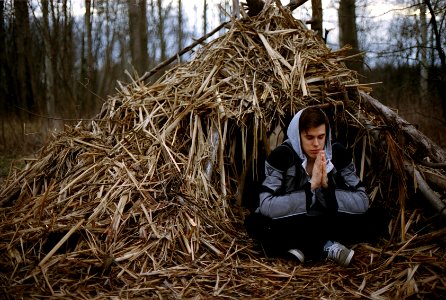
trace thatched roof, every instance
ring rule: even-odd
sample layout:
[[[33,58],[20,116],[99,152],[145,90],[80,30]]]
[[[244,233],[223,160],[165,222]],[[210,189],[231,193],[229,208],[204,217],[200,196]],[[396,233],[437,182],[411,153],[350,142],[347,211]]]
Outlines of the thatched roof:
[[[95,120],[68,127],[52,139],[24,169],[12,169],[0,192],[0,285],[3,296],[13,298],[40,298],[46,296],[85,298],[123,297],[200,298],[218,297],[245,298],[400,298],[416,294],[429,298],[444,294],[446,287],[445,228],[435,224],[439,217],[430,217],[412,197],[411,179],[406,178],[403,162],[411,159],[416,150],[410,141],[402,142],[400,133],[363,99],[369,89],[359,84],[355,73],[343,65],[343,51],[332,51],[282,7],[268,5],[257,17],[232,21],[226,34],[203,46],[192,61],[176,66],[153,84],[147,85],[135,79],[109,98]],[[384,206],[392,212],[391,239],[384,239],[377,245],[357,244],[354,261],[347,269],[323,262],[298,265],[280,258],[267,258],[243,230],[242,222],[249,209],[240,205],[246,179],[255,176],[257,159],[269,151],[273,129],[287,126],[287,121],[298,109],[310,105],[323,105],[334,120],[334,135],[355,150],[355,159],[374,205]],[[429,172],[444,176],[441,170],[431,168]]]

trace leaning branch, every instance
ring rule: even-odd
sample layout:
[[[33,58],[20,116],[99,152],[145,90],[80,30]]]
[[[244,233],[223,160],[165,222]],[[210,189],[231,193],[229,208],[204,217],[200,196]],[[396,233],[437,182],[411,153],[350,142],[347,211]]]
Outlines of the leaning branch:
[[[156,66],[151,70],[139,78],[140,82],[146,80],[166,66],[175,61],[180,56],[188,52],[198,45],[200,44],[213,35],[230,22],[228,21],[222,23],[217,27],[213,30],[197,40],[195,42],[184,48],[168,59],[162,62]]]
[[[290,2],[284,7],[287,7],[292,11],[296,9],[300,6],[307,2],[309,0],[290,0]]]
[[[436,194],[429,186],[426,182],[423,177],[420,173],[411,163],[407,162],[405,162],[405,167],[406,171],[410,174],[416,179],[418,186],[418,188],[423,195],[438,212],[444,217],[446,217],[446,205]]]
[[[439,157],[441,158],[444,153],[443,149],[437,149],[438,147],[420,132],[411,125],[397,115],[387,107],[382,104],[377,100],[362,92],[360,92],[362,98],[374,107],[386,120],[386,122],[390,123],[394,126],[400,127],[412,141],[415,145],[422,147],[426,152],[439,154],[435,156],[432,153],[432,157]],[[417,183],[417,187],[423,196],[433,207],[440,214],[446,218],[446,205],[429,185],[421,174],[413,164],[406,159],[404,162],[404,168],[407,173],[415,179]],[[376,142],[380,140],[378,131],[373,129],[373,126],[368,119],[360,114],[360,121],[369,131],[373,136]]]
[[[388,124],[398,127],[413,144],[422,151],[432,160],[437,163],[442,163],[446,162],[446,152],[426,136],[405,120],[398,116],[397,114],[374,98],[364,92],[360,91],[361,98],[369,104],[383,116]]]
[[[419,162],[420,164],[425,166],[428,167],[436,169],[446,169],[446,163],[435,163],[427,161],[423,161],[425,160]]]

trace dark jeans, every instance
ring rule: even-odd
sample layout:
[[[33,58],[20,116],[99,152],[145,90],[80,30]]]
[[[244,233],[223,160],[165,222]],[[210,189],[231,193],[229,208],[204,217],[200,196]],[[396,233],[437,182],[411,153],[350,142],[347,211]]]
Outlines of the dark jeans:
[[[388,223],[391,220],[385,211],[376,209],[369,209],[365,214],[353,214],[339,213],[331,215],[315,216],[301,215],[277,219],[271,219],[258,213],[253,213],[247,216],[245,220],[245,226],[249,235],[253,238],[259,241],[268,256],[273,256],[285,254],[290,249],[296,248],[302,251],[308,259],[317,259],[323,256],[323,247],[327,240],[336,241],[348,246],[356,243],[365,242],[373,243],[378,241],[380,237],[386,234]]]

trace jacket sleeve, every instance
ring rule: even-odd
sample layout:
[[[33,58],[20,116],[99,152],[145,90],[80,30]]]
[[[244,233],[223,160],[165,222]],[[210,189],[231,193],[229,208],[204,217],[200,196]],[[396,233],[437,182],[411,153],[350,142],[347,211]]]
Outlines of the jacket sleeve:
[[[369,197],[365,190],[365,189],[356,173],[355,167],[353,162],[351,162],[339,171],[338,169],[338,174],[341,178],[342,183],[336,182],[335,194],[338,206],[338,211],[341,212],[353,214],[358,214],[366,212],[368,208],[369,204]]]
[[[278,147],[280,148],[273,151],[265,163],[265,178],[262,185],[262,189],[260,193],[260,204],[258,211],[263,215],[272,218],[277,218],[306,213],[307,196],[311,198],[310,185],[301,190],[297,190],[287,191],[286,186],[286,182],[287,178],[293,178],[296,174],[295,168],[290,168],[294,163],[292,158],[293,153],[289,150]]]

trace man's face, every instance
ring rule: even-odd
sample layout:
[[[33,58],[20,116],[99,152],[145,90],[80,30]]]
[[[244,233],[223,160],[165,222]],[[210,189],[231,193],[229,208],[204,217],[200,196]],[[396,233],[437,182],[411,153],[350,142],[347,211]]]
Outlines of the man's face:
[[[309,128],[307,131],[302,131],[300,134],[301,141],[301,145],[304,152],[309,159],[315,159],[320,151],[324,149],[326,137],[326,128],[325,123],[316,127]]]

